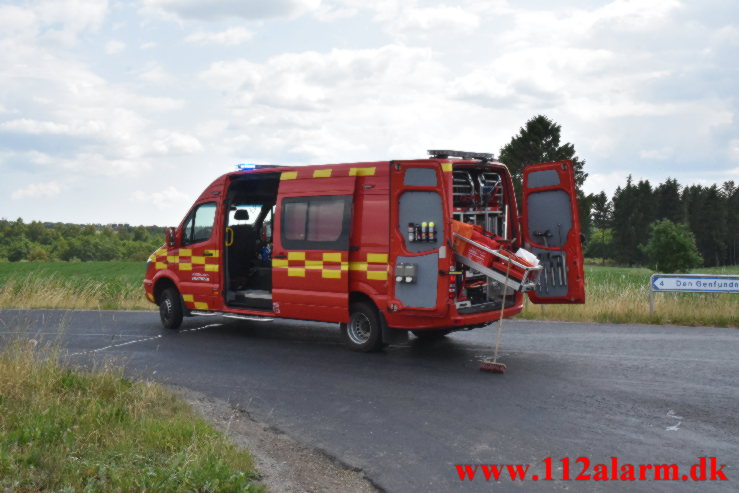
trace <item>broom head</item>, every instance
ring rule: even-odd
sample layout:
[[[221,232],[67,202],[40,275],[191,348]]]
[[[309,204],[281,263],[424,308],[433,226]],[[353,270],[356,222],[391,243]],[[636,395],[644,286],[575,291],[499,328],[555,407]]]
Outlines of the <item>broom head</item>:
[[[486,360],[481,363],[480,368],[481,371],[485,371],[495,373],[505,373],[507,366],[503,363],[492,361]]]

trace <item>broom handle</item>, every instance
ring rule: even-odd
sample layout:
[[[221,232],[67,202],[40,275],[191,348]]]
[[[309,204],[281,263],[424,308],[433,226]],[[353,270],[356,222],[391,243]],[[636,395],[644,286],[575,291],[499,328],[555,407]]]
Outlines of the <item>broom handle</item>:
[[[506,281],[503,287],[504,288],[502,300],[502,303],[499,321],[496,337],[496,343],[494,353],[494,357],[493,361],[497,363],[498,351],[499,353],[500,337],[502,332],[503,318],[508,287],[507,284],[509,277],[511,263],[509,260],[506,272]]]

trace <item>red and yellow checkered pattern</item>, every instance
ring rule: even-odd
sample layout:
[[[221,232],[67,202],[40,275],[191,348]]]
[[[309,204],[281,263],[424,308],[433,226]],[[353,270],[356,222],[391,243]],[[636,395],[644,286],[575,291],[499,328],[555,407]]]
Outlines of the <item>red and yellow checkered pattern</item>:
[[[306,277],[307,273],[313,272],[320,273],[320,277],[326,279],[340,279],[343,272],[348,270],[349,262],[345,259],[346,253],[339,252],[297,251],[292,251],[287,254],[287,259],[272,259],[272,265],[273,269],[285,269],[289,277]]]
[[[365,272],[367,280],[375,280],[386,281],[388,278],[388,253],[366,253],[366,261],[354,261],[349,263],[349,270],[356,272]]]
[[[220,268],[221,254],[220,250],[207,249],[202,251],[203,255],[193,255],[192,249],[186,248],[182,248],[170,251],[165,248],[160,248],[150,256],[150,260],[155,263],[155,270],[169,269],[174,271],[187,272],[219,272]],[[197,301],[194,294],[181,293],[186,307],[190,309],[201,310],[208,310],[209,306],[207,302],[203,301]],[[147,294],[147,298],[154,302],[153,295]]]
[[[152,254],[151,258],[155,263],[155,268],[159,270],[168,268],[173,270],[186,271],[192,271],[194,266],[197,271],[197,266],[202,265],[204,272],[219,272],[220,268],[220,250],[204,250],[202,256],[193,256],[192,249],[182,248],[169,252],[165,248],[161,248]]]
[[[365,261],[346,261],[347,253],[341,252],[295,251],[290,251],[286,259],[272,259],[272,269],[286,271],[288,277],[298,277],[303,278],[312,276],[312,272],[324,279],[341,279],[344,272],[351,271],[358,273],[365,273],[366,279],[384,281],[388,279],[388,253],[367,253]]]

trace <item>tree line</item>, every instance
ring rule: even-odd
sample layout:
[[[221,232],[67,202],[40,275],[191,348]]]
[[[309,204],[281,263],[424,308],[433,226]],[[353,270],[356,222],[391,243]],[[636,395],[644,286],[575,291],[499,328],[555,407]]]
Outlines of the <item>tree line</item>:
[[[650,252],[648,247],[649,241],[658,225],[669,223],[665,228],[671,228],[671,234],[676,234],[678,238],[687,236],[688,241],[693,241],[701,258],[692,263],[707,266],[739,265],[739,189],[733,181],[711,186],[696,185],[682,186],[674,179],[670,178],[654,187],[646,179],[635,183],[630,175],[625,185],[617,188],[611,199],[603,192],[588,197],[591,209],[590,219],[592,226],[586,250],[588,256],[614,260],[621,265],[653,265],[653,259],[659,256],[661,252]],[[669,255],[666,250],[662,255]]]
[[[94,261],[122,260],[145,261],[150,254],[164,242],[164,227],[152,226],[106,225],[83,225],[63,223],[46,223],[35,221],[26,224],[21,218],[14,221],[0,219],[0,260],[15,261],[48,261],[53,260],[76,261]]]

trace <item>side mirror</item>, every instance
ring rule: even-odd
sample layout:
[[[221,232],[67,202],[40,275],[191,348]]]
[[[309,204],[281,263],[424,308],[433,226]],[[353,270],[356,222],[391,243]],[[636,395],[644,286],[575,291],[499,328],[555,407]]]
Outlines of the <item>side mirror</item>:
[[[167,227],[166,230],[165,234],[166,238],[166,242],[169,247],[173,247],[176,246],[175,228],[173,227]]]

